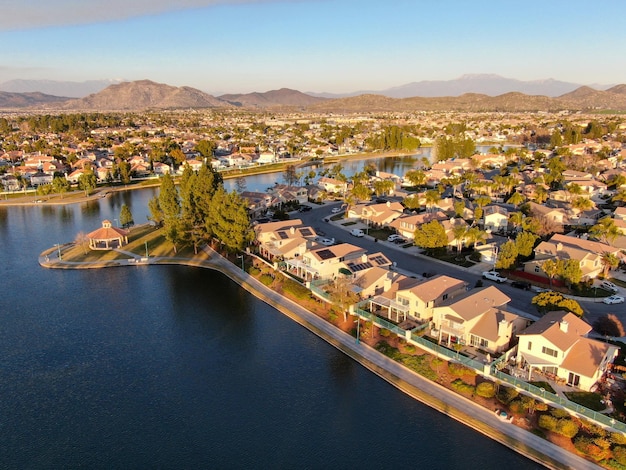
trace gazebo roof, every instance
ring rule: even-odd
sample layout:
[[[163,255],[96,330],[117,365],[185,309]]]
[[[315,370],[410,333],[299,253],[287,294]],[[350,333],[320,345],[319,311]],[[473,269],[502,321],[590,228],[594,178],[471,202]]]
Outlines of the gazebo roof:
[[[102,223],[102,227],[95,230],[87,234],[87,238],[94,240],[114,240],[127,237],[128,235],[128,231],[120,228],[113,227],[109,220],[104,220]]]

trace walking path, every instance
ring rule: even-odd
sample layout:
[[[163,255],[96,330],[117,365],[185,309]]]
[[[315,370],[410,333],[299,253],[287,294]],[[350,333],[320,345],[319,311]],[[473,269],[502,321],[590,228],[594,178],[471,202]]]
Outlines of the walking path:
[[[356,343],[355,338],[299,305],[267,287],[255,278],[237,267],[207,246],[204,250],[209,256],[207,260],[192,262],[188,260],[169,257],[154,257],[147,260],[135,254],[129,253],[134,258],[124,264],[132,265],[139,261],[146,264],[169,264],[173,263],[188,264],[217,270],[223,273],[254,295],[305,327],[407,394],[535,461],[552,468],[598,469],[598,466],[566,450],[519,427],[498,418],[493,410],[489,410],[462,396],[417,374],[363,343]],[[120,261],[102,263],[74,263],[59,259],[56,247],[40,254],[39,261],[42,266],[52,268],[66,268],[120,266]]]

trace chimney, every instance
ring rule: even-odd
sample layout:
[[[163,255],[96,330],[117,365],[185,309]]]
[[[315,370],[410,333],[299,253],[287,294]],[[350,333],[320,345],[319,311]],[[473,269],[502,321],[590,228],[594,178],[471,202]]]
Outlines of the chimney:
[[[507,336],[508,330],[508,322],[504,319],[502,319],[498,324],[498,337],[503,337]]]
[[[387,207],[389,208],[391,204],[391,202],[389,201],[387,201],[386,204]]]
[[[559,252],[563,250],[563,244],[560,242],[558,242],[556,246],[557,252]]]
[[[293,225],[291,228],[290,226],[290,231],[291,235],[294,235],[295,233],[295,228]]]
[[[568,331],[568,325],[569,325],[567,321],[562,319],[559,325],[562,332],[567,333]]]
[[[367,254],[362,254],[361,258],[361,262],[363,263],[366,263],[368,260]]]
[[[393,274],[389,273],[385,276],[383,287],[383,292],[386,292],[390,290],[392,285],[392,275]]]

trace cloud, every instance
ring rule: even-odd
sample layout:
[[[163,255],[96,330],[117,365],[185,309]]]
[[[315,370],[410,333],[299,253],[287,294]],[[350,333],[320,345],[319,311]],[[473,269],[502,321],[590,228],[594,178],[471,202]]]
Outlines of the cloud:
[[[152,15],[168,12],[219,5],[226,5],[260,3],[270,0],[109,0],[105,1],[99,0],[5,0],[6,4],[2,6],[0,17],[0,31],[8,31],[27,30],[46,27],[77,25],[123,20],[130,18]]]

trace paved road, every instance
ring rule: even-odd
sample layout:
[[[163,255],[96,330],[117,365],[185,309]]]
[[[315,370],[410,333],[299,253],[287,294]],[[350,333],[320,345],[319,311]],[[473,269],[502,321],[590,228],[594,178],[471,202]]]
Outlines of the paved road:
[[[355,226],[344,227],[338,222],[325,222],[324,219],[333,215],[330,210],[335,207],[341,207],[342,202],[334,202],[321,206],[313,205],[314,210],[303,213],[293,213],[292,217],[301,219],[306,224],[322,230],[328,238],[334,237],[338,242],[347,242],[363,247],[370,252],[381,251],[397,264],[399,269],[418,274],[429,272],[448,275],[466,281],[470,286],[474,286],[477,280],[481,279],[480,273],[485,268],[468,269],[442,262],[423,256],[416,256],[416,249],[405,249],[392,243],[384,242],[374,242],[372,237],[354,238],[349,233],[349,229]],[[579,302],[585,312],[584,319],[591,324],[599,317],[608,313],[615,313],[626,326],[626,309],[623,305],[604,305],[599,298]],[[525,312],[536,315],[536,309],[530,301],[537,293],[517,289],[507,284],[497,284],[498,288],[511,298],[509,306],[518,311]],[[485,285],[489,285],[491,281],[483,281]]]

